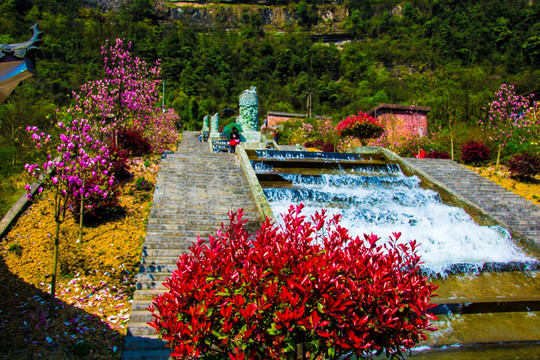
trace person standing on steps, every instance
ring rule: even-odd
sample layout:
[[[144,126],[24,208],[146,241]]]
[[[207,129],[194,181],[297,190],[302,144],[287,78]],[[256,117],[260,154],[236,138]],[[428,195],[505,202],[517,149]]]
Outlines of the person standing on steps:
[[[233,127],[230,137],[229,145],[231,146],[231,153],[235,153],[236,144],[237,146],[240,142],[240,135],[237,128],[235,127]]]
[[[279,138],[279,130],[276,128],[273,135],[273,141],[277,144],[278,144]]]

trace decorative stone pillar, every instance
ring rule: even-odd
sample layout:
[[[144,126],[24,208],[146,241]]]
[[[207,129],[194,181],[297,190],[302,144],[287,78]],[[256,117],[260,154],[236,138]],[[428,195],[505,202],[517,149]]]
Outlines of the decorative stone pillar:
[[[205,115],[203,119],[203,126],[202,131],[205,132],[210,132],[210,115]]]
[[[244,131],[257,131],[258,127],[258,96],[256,91],[256,87],[252,86],[249,90],[247,89],[241,94],[239,98],[240,118],[241,124]]]
[[[243,131],[242,135],[245,137],[247,142],[260,142],[260,134],[258,131],[258,96],[256,91],[256,87],[252,86],[250,89],[246,89],[239,97],[239,111],[240,115],[238,116],[237,121],[242,127]]]
[[[210,137],[213,138],[220,138],[219,127],[219,114],[217,113],[211,117],[211,128]]]

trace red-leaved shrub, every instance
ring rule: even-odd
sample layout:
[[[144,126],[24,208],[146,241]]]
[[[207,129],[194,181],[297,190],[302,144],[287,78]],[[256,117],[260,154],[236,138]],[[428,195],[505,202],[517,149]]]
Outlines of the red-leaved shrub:
[[[337,147],[332,143],[328,142],[323,145],[322,150],[324,152],[334,152],[336,151],[335,147]]]
[[[127,151],[116,147],[114,143],[109,146],[109,153],[111,161],[112,166],[111,167],[111,171],[115,178],[120,181],[123,181],[127,179],[131,176],[129,164],[128,165],[129,160]]]
[[[117,136],[118,142],[119,147],[128,151],[130,155],[134,156],[138,156],[152,152],[152,147],[150,143],[143,136],[142,132],[135,130],[124,130],[118,132]]]
[[[491,155],[491,150],[487,146],[482,143],[473,141],[470,141],[463,145],[461,150],[462,154],[461,157],[464,162],[473,164],[476,163],[481,163],[486,161],[490,159]]]
[[[425,158],[440,159],[449,159],[451,158],[449,154],[447,152],[443,152],[435,151],[435,150],[430,152],[425,155]]]
[[[179,359],[208,359],[212,358],[249,359],[296,359],[300,352],[313,359],[320,355],[329,359],[344,355],[371,356],[376,353],[401,358],[404,350],[412,347],[425,337],[423,330],[430,330],[429,300],[435,288],[420,272],[420,258],[416,251],[417,242],[397,243],[400,234],[395,233],[388,243],[381,244],[375,234],[352,238],[346,229],[339,225],[339,215],[328,220],[324,210],[307,221],[301,213],[303,205],[297,207],[291,206],[287,214],[283,214],[284,224],[279,227],[267,219],[255,236],[250,236],[244,228],[246,221],[242,219],[243,211],[230,214],[230,224],[205,242],[202,238],[190,248],[190,253],[181,255],[176,269],[164,284],[170,291],[156,297],[149,309],[155,318],[151,324],[172,349],[172,356]]]
[[[508,169],[513,176],[524,178],[533,177],[540,172],[540,157],[527,153],[516,155],[507,161]]]
[[[316,140],[306,142],[305,144],[304,142],[304,147],[309,148],[315,148],[320,149],[323,147],[324,143],[324,141],[320,139],[316,139]]]
[[[377,138],[383,134],[384,130],[384,125],[377,119],[361,111],[356,115],[352,115],[341,121],[336,127],[337,133],[342,137],[352,136],[360,140],[364,146],[368,139]]]

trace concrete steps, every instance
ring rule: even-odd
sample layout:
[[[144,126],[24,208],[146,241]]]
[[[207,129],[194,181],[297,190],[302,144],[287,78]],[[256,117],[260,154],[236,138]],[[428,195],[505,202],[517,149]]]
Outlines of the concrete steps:
[[[540,246],[540,206],[535,204],[489,180],[477,174],[456,162],[446,159],[425,159],[407,158],[403,160],[413,167],[422,171],[441,183],[453,192],[459,195],[484,210],[487,214],[531,240]]]
[[[137,278],[136,290],[134,294],[128,332],[124,345],[123,359],[135,360],[144,359],[169,359],[171,351],[165,347],[165,343],[159,340],[155,329],[146,324],[154,319],[148,310],[153,298],[167,290],[163,283],[174,271],[180,254],[187,252],[199,235],[204,239],[216,232],[224,224],[229,224],[228,212],[243,208],[248,229],[256,230],[262,219],[253,200],[243,172],[235,155],[224,153],[211,153],[208,144],[197,142],[198,132],[184,132],[182,141],[177,152],[168,155],[161,163],[152,205],[148,221],[146,238],[143,246],[141,264]]]

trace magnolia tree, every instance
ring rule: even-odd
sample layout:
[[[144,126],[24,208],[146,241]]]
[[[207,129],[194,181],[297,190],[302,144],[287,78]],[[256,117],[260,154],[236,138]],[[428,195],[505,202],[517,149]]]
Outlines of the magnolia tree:
[[[147,127],[147,129],[144,134],[146,139],[150,142],[154,151],[161,152],[165,151],[169,146],[177,140],[176,124],[180,119],[177,113],[172,109],[168,109],[163,112],[157,112],[154,117],[154,118]]]
[[[339,225],[339,216],[328,218],[323,210],[307,220],[300,205],[283,214],[283,225],[277,226],[267,219],[254,237],[245,230],[246,221],[242,219],[243,211],[230,214],[230,224],[205,242],[202,238],[190,248],[190,253],[182,254],[172,275],[164,284],[170,290],[155,298],[150,309],[155,319],[150,325],[157,329],[162,339],[166,340],[173,351],[172,356],[179,359],[296,359],[302,355],[306,358],[345,359],[355,357],[371,357],[378,353],[402,359],[404,351],[426,338],[422,331],[430,330],[429,300],[435,288],[420,272],[420,259],[415,241],[397,243],[401,234],[394,233],[390,241],[382,243],[376,235],[366,235],[362,238],[350,236],[347,230]]]
[[[156,108],[159,99],[158,78],[160,72],[159,61],[152,66],[129,53],[130,44],[117,39],[114,45],[101,47],[104,58],[104,79],[95,81],[91,81],[82,86],[79,93],[74,94],[74,105],[60,113],[66,120],[57,124],[59,134],[58,145],[47,152],[47,161],[42,164],[26,165],[27,170],[38,178],[43,170],[54,167],[54,175],[45,181],[51,183],[54,201],[54,215],[56,226],[51,294],[54,300],[58,257],[59,229],[65,218],[67,209],[71,207],[75,214],[79,211],[79,241],[82,240],[83,213],[91,205],[95,205],[97,199],[107,199],[117,184],[112,173],[111,152],[120,153],[116,147],[116,134],[120,131],[135,133],[143,136],[152,143],[154,150],[161,151],[176,140],[176,124],[178,117],[173,111]],[[34,127],[29,127],[33,139],[40,149],[52,139]]]
[[[484,126],[484,130],[489,132],[489,138],[498,144],[497,165],[499,165],[501,152],[504,148],[509,140],[515,138],[519,141],[526,142],[528,138],[539,126],[538,122],[535,123],[534,118],[526,115],[530,110],[531,100],[534,95],[525,96],[517,95],[514,90],[514,85],[503,84],[500,89],[495,94],[495,100],[486,107],[487,115],[478,122]]]
[[[106,198],[110,195],[115,183],[114,175],[111,172],[112,165],[108,147],[101,140],[92,138],[90,134],[91,127],[86,119],[78,120],[74,119],[66,127],[66,131],[67,135],[61,134],[61,140],[63,135],[72,146],[74,157],[71,163],[74,173],[71,182],[71,192],[75,201],[79,203],[79,237],[78,241],[82,241],[83,237],[83,219],[85,211],[85,199],[92,198]]]
[[[361,142],[362,146],[366,145],[368,140],[371,139],[380,137],[384,131],[384,126],[380,121],[369,115],[361,111],[356,115],[352,115],[341,121],[336,127],[337,132],[342,138],[347,137],[352,137],[357,139]]]
[[[66,214],[70,201],[75,198],[80,199],[81,211],[79,241],[82,237],[82,217],[85,198],[95,195],[107,197],[109,189],[114,183],[114,177],[109,173],[110,165],[108,151],[101,141],[93,138],[89,132],[91,128],[87,120],[83,119],[79,120],[75,119],[67,123],[57,122],[58,137],[57,146],[48,147],[51,137],[39,131],[38,127],[28,127],[27,130],[32,133],[32,138],[38,148],[46,152],[46,161],[41,164],[26,164],[25,167],[30,174],[37,178],[43,177],[47,169],[54,168],[49,177],[42,179],[50,187],[53,199],[54,219],[56,225],[54,241],[53,267],[51,285],[51,310],[52,308],[52,301],[55,297],[60,229],[61,225],[65,220]],[[30,192],[30,185],[25,187]]]
[[[148,140],[153,141],[159,134],[167,133],[167,140],[170,134],[176,131],[175,125],[176,118],[170,121],[175,115],[169,111],[163,115],[163,110],[157,107],[159,103],[160,63],[158,59],[155,64],[150,65],[140,58],[132,56],[129,50],[131,46],[130,42],[126,43],[120,39],[116,39],[115,44],[103,46],[101,54],[104,58],[104,78],[100,80],[90,81],[82,86],[80,92],[74,94],[75,106],[68,111],[88,119],[94,124],[94,131],[114,137],[115,132],[125,130],[134,130],[148,135]]]

